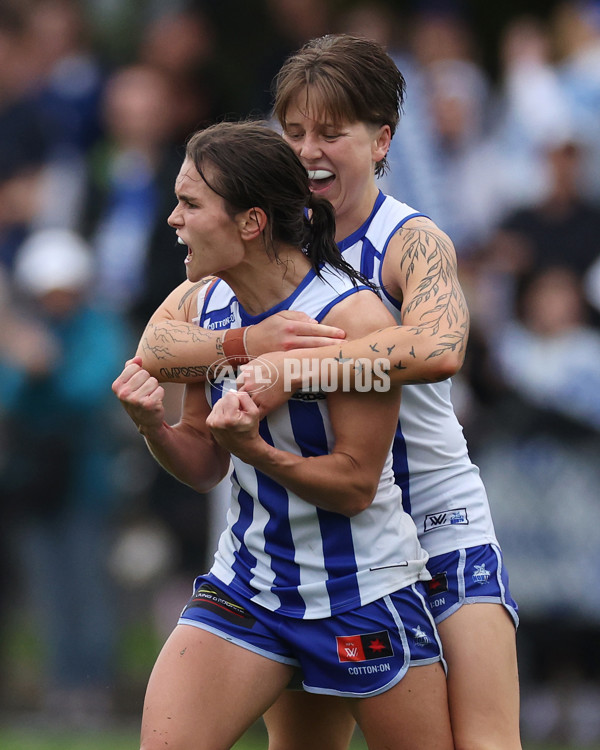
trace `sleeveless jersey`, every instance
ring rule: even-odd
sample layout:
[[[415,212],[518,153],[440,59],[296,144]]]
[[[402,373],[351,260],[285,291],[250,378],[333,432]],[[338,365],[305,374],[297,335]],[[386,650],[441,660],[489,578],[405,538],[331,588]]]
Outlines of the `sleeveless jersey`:
[[[312,505],[261,472],[233,456],[232,491],[226,529],[221,536],[211,571],[219,580],[263,607],[291,617],[308,619],[323,618],[361,606],[419,580],[431,579],[425,567],[427,555],[419,544],[414,522],[402,509],[400,488],[395,484],[390,450],[375,499],[369,507],[351,518]],[[301,310],[320,322],[334,305],[365,286],[355,287],[347,276],[325,266],[322,280],[311,270],[293,294],[275,307],[256,317],[247,314],[230,288],[221,279],[207,288],[199,302],[197,321],[201,327],[216,330],[251,325],[283,309]],[[306,457],[327,454],[333,448],[334,437],[324,394],[301,391],[293,395],[287,403],[261,420],[259,429],[263,440],[279,449]],[[212,406],[227,387],[233,387],[233,372],[229,379],[221,375],[206,384],[207,399]]]
[[[432,557],[457,549],[497,542],[486,492],[477,467],[471,462],[462,428],[455,414],[451,399],[451,379],[438,383],[403,386],[398,426],[393,446],[394,468],[397,483],[401,486],[404,509],[410,513],[417,527],[421,544]],[[380,192],[371,215],[359,229],[338,244],[346,260],[382,289],[382,299],[396,320],[401,324],[400,303],[387,294],[382,284],[381,271],[389,241],[396,232],[408,219],[423,215],[401,202]]]

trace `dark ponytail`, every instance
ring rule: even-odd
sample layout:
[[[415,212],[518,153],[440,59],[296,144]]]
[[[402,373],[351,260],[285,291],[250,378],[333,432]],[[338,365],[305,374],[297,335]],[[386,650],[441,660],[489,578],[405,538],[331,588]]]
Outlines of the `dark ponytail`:
[[[305,217],[305,236],[303,244],[307,255],[316,274],[320,276],[320,268],[322,264],[326,263],[351,278],[354,284],[361,283],[376,291],[378,287],[350,265],[343,257],[334,239],[335,235],[335,214],[333,206],[326,200],[311,192],[308,197],[307,206],[309,210]]]

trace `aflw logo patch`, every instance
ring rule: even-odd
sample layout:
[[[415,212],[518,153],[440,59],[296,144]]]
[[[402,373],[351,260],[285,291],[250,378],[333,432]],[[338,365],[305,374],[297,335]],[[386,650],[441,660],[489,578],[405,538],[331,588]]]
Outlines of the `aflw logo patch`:
[[[394,652],[390,640],[388,631],[380,631],[375,633],[346,636],[336,636],[338,656],[340,662],[357,662],[383,658],[393,656]]]
[[[446,571],[435,575],[431,580],[427,582],[428,591],[428,595],[431,597],[448,591],[448,586],[447,575]]]
[[[460,508],[456,509],[451,509],[437,513],[426,515],[424,523],[424,532],[430,531],[436,528],[449,525],[464,525],[469,524],[466,508]]]

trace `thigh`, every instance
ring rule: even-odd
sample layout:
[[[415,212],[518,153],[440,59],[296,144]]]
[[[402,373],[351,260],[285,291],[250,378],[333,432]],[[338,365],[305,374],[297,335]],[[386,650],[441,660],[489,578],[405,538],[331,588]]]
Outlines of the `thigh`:
[[[477,747],[496,748],[504,750],[520,750],[519,727],[519,683],[518,679],[515,626],[507,610],[501,604],[483,603],[466,604],[438,625],[448,669],[448,682],[449,702],[456,749],[460,750]]]
[[[265,713],[264,718],[269,738],[268,750],[347,750],[355,728],[355,721],[349,708],[347,700],[336,696],[312,694],[299,690],[287,690],[282,694],[271,708]]]
[[[445,674],[440,662],[432,665],[411,667],[402,680],[389,690],[376,696],[350,701],[352,711],[365,737],[369,750],[450,750],[454,749],[448,706]]]
[[[178,625],[164,645],[151,674],[144,703],[142,722],[142,749],[147,750],[163,750],[167,746],[173,750],[192,750],[201,746],[217,750],[230,748],[249,726],[272,704],[288,682],[292,672],[291,667],[236,645],[219,636],[192,625]]]

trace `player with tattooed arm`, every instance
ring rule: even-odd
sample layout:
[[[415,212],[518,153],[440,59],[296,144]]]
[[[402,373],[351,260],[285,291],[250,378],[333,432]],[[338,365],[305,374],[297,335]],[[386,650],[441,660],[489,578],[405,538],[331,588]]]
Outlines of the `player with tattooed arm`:
[[[431,219],[379,190],[375,179],[387,166],[386,157],[404,99],[404,78],[379,43],[346,35],[333,35],[312,40],[286,61],[276,79],[275,112],[287,141],[298,154],[311,179],[311,191],[331,201],[336,213],[336,241],[345,259],[380,287],[382,298],[398,324],[354,340],[340,340],[328,346],[289,350],[289,343],[266,355],[270,347],[257,325],[240,332],[236,344],[242,354],[256,355],[280,376],[268,389],[257,389],[258,365],[248,367],[239,382],[265,415],[281,404],[301,385],[306,373],[286,366],[295,361],[326,361],[329,381],[336,366],[338,383],[352,384],[361,380],[343,374],[387,359],[390,382],[404,386],[394,446],[394,470],[397,484],[402,488],[403,505],[415,521],[422,546],[429,552],[429,601],[439,629],[448,666],[449,701],[455,747],[520,750],[518,676],[516,650],[517,606],[510,594],[506,569],[495,532],[484,485],[472,461],[451,401],[451,378],[462,366],[469,329],[468,311],[457,275],[456,255],[451,240]],[[350,739],[354,725],[342,698],[311,695],[289,690],[266,715],[271,750],[344,750]],[[146,331],[140,349],[146,367],[163,380],[168,373],[164,367],[211,363],[191,343],[192,326],[182,326],[170,341],[166,360],[158,361],[151,351],[157,340],[152,326]],[[185,317],[176,311],[182,289],[154,319],[169,327],[165,317]]]

